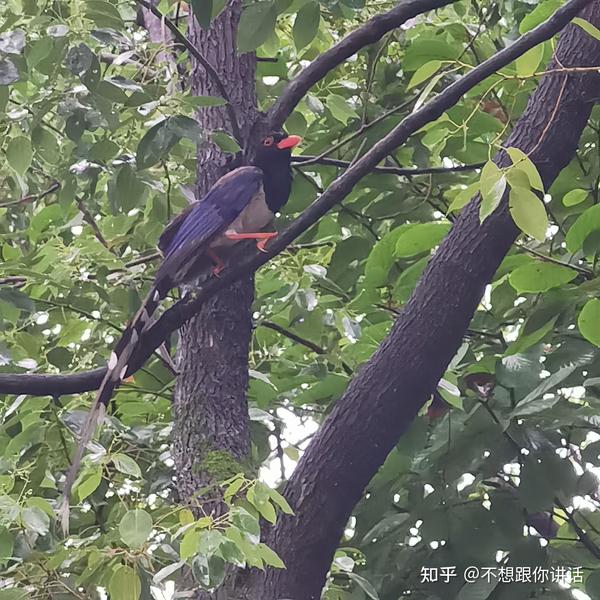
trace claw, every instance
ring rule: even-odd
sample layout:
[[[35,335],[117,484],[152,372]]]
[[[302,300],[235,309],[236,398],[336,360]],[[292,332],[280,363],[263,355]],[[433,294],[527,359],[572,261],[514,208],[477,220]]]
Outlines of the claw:
[[[268,251],[265,247],[269,242],[272,238],[276,237],[277,234],[273,234],[272,236],[261,240],[257,242],[256,246],[259,251],[264,253],[268,253]]]

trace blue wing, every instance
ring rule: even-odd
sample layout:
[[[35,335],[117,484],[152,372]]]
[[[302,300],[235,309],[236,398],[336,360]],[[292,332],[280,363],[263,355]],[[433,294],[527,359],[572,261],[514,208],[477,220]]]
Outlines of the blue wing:
[[[190,271],[194,258],[203,253],[213,239],[227,229],[228,227],[250,203],[262,186],[262,171],[256,167],[240,167],[220,178],[204,197],[188,209],[186,215],[180,217],[173,222],[176,232],[168,227],[161,239],[160,246],[163,250],[165,257],[156,278],[166,276],[177,286],[186,271]]]

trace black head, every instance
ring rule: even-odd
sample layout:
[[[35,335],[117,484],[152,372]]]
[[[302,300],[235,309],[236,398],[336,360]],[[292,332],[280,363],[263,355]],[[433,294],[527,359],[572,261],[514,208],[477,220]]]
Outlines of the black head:
[[[274,132],[263,138],[256,150],[254,164],[264,172],[264,187],[267,204],[272,212],[278,212],[288,200],[291,189],[292,178],[291,167],[291,150],[303,140],[299,136],[291,135],[281,132]]]

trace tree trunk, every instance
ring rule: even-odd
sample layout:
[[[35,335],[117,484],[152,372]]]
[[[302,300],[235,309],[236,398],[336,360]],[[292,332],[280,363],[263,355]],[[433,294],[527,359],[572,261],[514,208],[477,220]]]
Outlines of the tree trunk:
[[[222,291],[205,304],[201,312],[181,329],[176,360],[180,371],[175,390],[174,405],[173,453],[177,477],[177,489],[181,502],[202,503],[205,510],[219,509],[218,497],[194,496],[200,490],[214,482],[226,478],[229,472],[240,472],[239,464],[248,454],[250,445],[246,391],[248,380],[248,351],[252,328],[251,309],[253,298],[253,277],[247,277]],[[236,55],[236,34],[241,8],[241,0],[231,0],[228,6],[212,24],[208,32],[200,28],[194,18],[190,16],[190,37],[202,55],[213,65],[226,89],[237,114],[242,134],[245,140],[257,115],[255,91],[255,59],[253,54]],[[202,197],[214,182],[227,171],[227,157],[213,144],[208,142],[201,145],[198,158],[197,197]],[[232,132],[227,113],[224,108],[207,108],[198,112],[198,121],[206,132],[220,129]],[[191,79],[192,94],[220,96],[218,87],[201,65],[194,61]]]
[[[459,346],[485,288],[519,233],[510,216],[506,202],[481,225],[479,221],[479,199],[475,199],[464,210],[431,261],[402,313],[377,351],[355,377],[311,443],[286,486],[285,495],[295,512],[293,516],[282,517],[265,541],[280,555],[286,566],[285,570],[269,569],[265,575],[258,573],[248,598],[304,600],[319,598],[334,553],[350,515],[366,487],[421,407],[427,401]],[[505,146],[516,146],[528,153],[537,166],[547,189],[558,174],[573,158],[597,93],[599,79],[597,74],[574,75],[554,74],[543,78]],[[600,44],[576,26],[569,26],[561,37],[552,67],[600,65]],[[595,1],[581,16],[600,27],[600,1]],[[505,154],[495,159],[501,164],[507,164]]]

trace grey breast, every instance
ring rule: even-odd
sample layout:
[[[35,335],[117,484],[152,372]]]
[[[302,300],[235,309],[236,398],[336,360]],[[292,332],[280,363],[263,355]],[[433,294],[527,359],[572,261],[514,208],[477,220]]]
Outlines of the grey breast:
[[[234,221],[227,227],[226,231],[240,233],[255,233],[260,231],[273,220],[274,215],[268,207],[266,201],[263,187],[261,187],[248,204]],[[233,245],[240,240],[231,240],[222,235],[218,235],[210,245],[211,247],[228,246]]]

